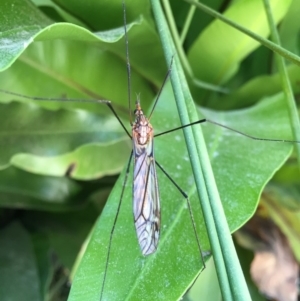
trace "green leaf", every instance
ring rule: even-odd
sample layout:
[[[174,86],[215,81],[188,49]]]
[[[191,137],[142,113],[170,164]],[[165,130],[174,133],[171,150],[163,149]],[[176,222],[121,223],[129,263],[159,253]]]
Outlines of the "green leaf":
[[[15,166],[36,174],[44,174],[54,176],[64,176],[67,172],[69,176],[75,179],[85,180],[96,179],[108,175],[112,175],[121,172],[125,162],[129,155],[131,146],[127,136],[125,141],[118,141],[115,143],[110,142],[108,145],[104,144],[90,144],[77,148],[74,152],[59,156],[51,157],[38,157],[34,155],[26,154],[20,154],[11,159],[11,163]],[[125,150],[120,153],[120,149]]]
[[[1,26],[1,44],[5,47],[1,47],[0,58],[1,56],[0,65],[0,70],[2,70],[6,67],[11,65],[16,59],[32,41],[33,37],[40,31],[47,26],[51,24],[51,20],[41,13],[30,1],[15,0],[13,1],[1,1],[0,6],[1,13],[6,17],[2,19]]]

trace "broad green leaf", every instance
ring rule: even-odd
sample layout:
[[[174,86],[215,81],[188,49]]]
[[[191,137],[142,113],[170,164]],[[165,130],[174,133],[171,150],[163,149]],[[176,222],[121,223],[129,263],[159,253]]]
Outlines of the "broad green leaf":
[[[21,0],[15,0],[11,1],[1,1],[0,5],[1,17],[1,24],[0,39],[2,47],[0,49],[0,70],[2,70],[13,63],[16,59],[31,42],[35,35],[44,28],[52,23],[45,15],[41,14],[39,10],[28,0],[23,1]]]
[[[219,20],[215,20],[202,32],[189,51],[188,57],[196,78],[215,84],[221,84],[226,82],[237,72],[240,62],[254,50],[259,46],[259,43],[242,33],[224,23]],[[266,38],[269,33],[268,25],[263,7],[263,3],[259,0],[254,0],[250,1],[244,0],[233,3],[223,14],[230,19]],[[278,22],[284,16],[288,9],[291,1],[286,1],[274,0],[269,2],[271,2],[274,18]]]
[[[34,251],[30,237],[28,233],[22,225],[18,222],[14,222],[7,225],[0,233],[0,279],[1,283],[0,290],[0,296],[3,301],[17,300],[32,301],[38,301],[42,300],[41,296],[41,292],[39,284],[39,278]]]
[[[131,195],[132,176],[130,172],[125,188],[125,193],[113,238],[109,264],[104,291],[103,300],[157,300],[176,300],[186,291],[198,274],[202,266],[185,199],[159,169],[158,176],[162,207],[162,235],[157,252],[146,258],[142,256],[138,246],[132,220]],[[231,230],[235,230],[249,218],[255,209],[262,189],[266,183],[283,163],[291,152],[291,145],[273,142],[254,141],[213,125],[203,126],[217,183]],[[113,191],[105,208],[93,231],[89,245],[76,274],[69,300],[81,300],[84,295],[91,300],[99,300],[103,279],[109,236],[122,190],[124,178],[124,171]],[[259,137],[291,137],[287,124],[288,118],[284,108],[282,94],[273,98],[267,99],[252,109],[226,113],[218,113],[210,111],[203,111],[209,118]],[[192,204],[203,250],[210,250],[201,217],[188,157],[182,134],[178,132],[159,137],[155,141],[155,157],[178,184],[188,195]],[[167,85],[153,117],[152,121],[157,133],[176,126],[178,121],[172,99],[172,93]]]
[[[131,144],[126,136],[126,141],[122,141],[106,145],[96,144],[88,144],[78,148],[73,152],[68,154],[52,157],[39,157],[28,154],[20,154],[13,157],[11,161],[13,165],[36,174],[44,174],[54,176],[62,176],[67,173],[71,177],[75,179],[85,180],[96,179],[108,175],[113,175],[122,171],[124,163],[130,154]],[[123,149],[122,153],[119,149]]]

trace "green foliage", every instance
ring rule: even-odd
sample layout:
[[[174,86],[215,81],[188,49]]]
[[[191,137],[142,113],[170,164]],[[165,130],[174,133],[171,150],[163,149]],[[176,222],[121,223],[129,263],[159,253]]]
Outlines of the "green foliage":
[[[17,291],[8,286],[2,287],[0,292],[1,300],[20,300],[19,295],[26,296],[21,300],[66,300],[66,296],[58,294],[59,288],[51,286],[54,266],[51,253],[58,255],[58,261],[75,273],[69,300],[99,300],[103,279],[109,237],[120,196],[125,173],[123,167],[127,164],[131,147],[131,142],[107,106],[100,103],[36,101],[1,93],[0,128],[0,202],[2,213],[0,277],[2,283],[8,283],[8,279],[16,279]],[[0,37],[0,70],[0,88],[29,96],[110,100],[129,130],[128,116],[126,60],[122,4],[120,0],[100,1],[74,1],[60,0],[56,2],[12,0],[1,2]],[[203,19],[201,13],[197,12],[183,45],[192,71],[188,78],[194,99],[197,104],[199,118],[205,117],[256,137],[292,139],[284,98],[276,71],[272,72],[273,53],[259,49],[259,45],[240,33],[232,35],[232,29],[218,21]],[[178,300],[187,290],[201,271],[202,266],[185,200],[163,173],[158,170],[162,212],[162,231],[158,251],[146,259],[142,256],[138,246],[132,219],[131,172],[128,179],[113,241],[104,290],[103,300]],[[246,222],[255,211],[263,188],[291,154],[293,145],[273,142],[255,141],[211,124],[204,124],[203,129],[214,173],[230,229],[234,231]],[[127,0],[126,6],[132,85],[132,101],[139,92],[144,111],[148,112],[168,70],[152,16],[149,2],[145,0]],[[188,195],[191,202],[203,251],[210,250],[189,160],[182,132],[178,131],[155,139],[155,157],[178,184]],[[171,86],[167,83],[151,120],[157,134],[180,125]],[[297,15],[288,10],[290,1],[282,2],[274,6],[277,22],[281,21],[284,46],[298,53],[294,24],[289,18],[297,19]],[[269,31],[264,18],[252,18],[264,13],[261,6],[249,8],[246,1],[234,1],[230,6],[229,18],[247,16],[248,21],[256,20],[254,28],[247,23],[243,25],[266,37]],[[172,4],[174,17],[180,30],[189,5],[183,2]],[[201,88],[195,80],[207,81],[215,85],[223,84],[231,93],[226,94]],[[300,71],[292,65],[288,68],[295,94],[299,90]],[[116,183],[102,212],[102,207],[112,186],[111,176],[123,171]],[[205,105],[210,108],[232,110],[221,112],[204,109],[198,105]],[[222,7],[222,1],[214,1],[213,7]],[[86,239],[85,253],[78,251]],[[295,180],[295,172],[289,175],[289,181]],[[28,271],[32,285],[26,284]],[[240,109],[257,102],[252,108]],[[5,273],[11,265],[10,274]]]

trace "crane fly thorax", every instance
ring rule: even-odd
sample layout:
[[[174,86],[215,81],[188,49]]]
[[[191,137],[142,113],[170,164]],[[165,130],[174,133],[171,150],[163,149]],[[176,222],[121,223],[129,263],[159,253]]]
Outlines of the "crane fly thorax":
[[[133,122],[132,131],[132,136],[136,141],[139,145],[146,145],[153,136],[153,128],[146,116],[143,113],[138,103],[136,111],[134,113],[136,117],[134,124]]]

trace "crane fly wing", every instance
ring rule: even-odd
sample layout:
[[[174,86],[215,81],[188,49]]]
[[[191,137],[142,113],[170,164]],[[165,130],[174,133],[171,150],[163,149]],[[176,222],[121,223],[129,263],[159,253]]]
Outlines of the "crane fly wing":
[[[153,155],[153,139],[150,139],[146,145],[139,145],[134,142],[134,166],[133,201],[133,209],[136,232],[143,255],[149,255],[156,251],[158,243],[160,231],[160,205],[158,185],[156,172],[155,161]]]

